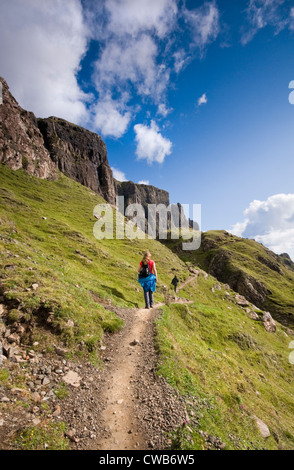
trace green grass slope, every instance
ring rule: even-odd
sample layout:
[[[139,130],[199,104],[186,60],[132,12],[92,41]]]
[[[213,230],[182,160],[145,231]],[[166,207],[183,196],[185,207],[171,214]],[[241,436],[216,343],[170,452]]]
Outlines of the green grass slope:
[[[224,231],[210,231],[202,234],[202,243],[199,250],[192,252],[182,252],[178,241],[169,241],[165,244],[176,252],[182,260],[199,266],[224,283],[229,283],[230,287],[243,295],[262,309],[270,311],[275,318],[285,324],[294,325],[294,275],[293,264],[290,259],[275,254],[261,244],[253,240],[234,236]]]
[[[286,327],[278,324],[276,333],[267,333],[261,322],[253,320],[234,300],[234,292],[223,286],[219,289],[213,289],[217,279],[201,275],[185,286],[179,295],[190,300],[190,304],[169,304],[166,288],[170,283],[176,269],[181,282],[188,278],[187,265],[177,255],[161,243],[151,240],[96,240],[92,232],[96,220],[93,216],[93,208],[103,200],[86,188],[60,174],[58,181],[52,182],[30,177],[23,171],[14,172],[0,164],[0,303],[4,302],[9,309],[8,322],[20,321],[29,325],[27,341],[31,345],[37,340],[39,349],[51,352],[53,344],[65,344],[72,357],[92,355],[93,359],[99,360],[99,346],[105,331],[114,332],[124,325],[115,313],[118,307],[131,308],[144,305],[141,289],[137,281],[137,267],[143,252],[149,248],[157,264],[159,279],[156,301],[168,300],[156,324],[156,340],[159,356],[158,372],[185,397],[190,420],[172,436],[174,448],[189,449],[207,448],[209,439],[220,438],[226,449],[294,449],[294,425],[293,366],[289,360],[289,345],[291,338]],[[271,433],[270,438],[264,439],[257,427],[254,416],[266,423]],[[205,253],[200,252],[199,264],[205,265]],[[194,254],[186,254],[188,262]]]
[[[215,278],[199,276],[196,280],[186,286],[180,294],[194,301],[189,305],[172,305],[165,307],[163,315],[157,322],[157,342],[161,355],[159,371],[179,392],[187,397],[187,407],[190,420],[173,437],[173,446],[178,449],[206,449],[208,445],[207,441],[214,442],[219,437],[227,450],[266,449],[294,449],[294,398],[293,391],[294,367],[289,360],[291,336],[286,333],[287,328],[279,324],[275,333],[267,333],[262,322],[253,320],[235,301],[235,292],[227,289],[224,285],[218,284],[218,289],[212,289],[216,284]],[[265,439],[261,435],[254,417],[260,418],[268,427],[272,436]]]
[[[101,340],[104,331],[114,331],[123,326],[121,321],[111,310],[110,305],[133,308],[144,306],[141,288],[137,281],[137,268],[144,252],[148,248],[157,264],[159,279],[156,300],[163,300],[164,284],[169,283],[172,278],[172,269],[175,265],[183,277],[187,276],[187,271],[183,263],[172,252],[156,241],[150,240],[96,240],[93,234],[93,228],[96,221],[92,211],[96,205],[105,201],[87,188],[60,174],[57,182],[42,180],[30,176],[22,170],[15,172],[0,164],[0,251],[1,255],[0,268],[0,294],[4,295],[15,316],[25,315],[34,325],[34,337],[29,340],[41,340],[40,347],[47,337],[50,346],[52,339],[50,333],[57,334],[59,339],[73,349],[78,343],[81,348],[93,352]],[[38,285],[37,290],[32,289],[34,284]]]

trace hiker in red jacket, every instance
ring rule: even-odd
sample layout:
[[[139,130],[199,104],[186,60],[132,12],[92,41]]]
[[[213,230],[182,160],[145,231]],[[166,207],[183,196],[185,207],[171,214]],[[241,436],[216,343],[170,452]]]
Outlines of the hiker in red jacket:
[[[155,262],[151,259],[151,255],[148,250],[144,255],[142,260],[139,265],[138,269],[139,277],[138,281],[143,288],[144,292],[145,304],[145,308],[152,308],[154,303],[153,296],[154,291],[155,293],[157,278],[157,272]]]

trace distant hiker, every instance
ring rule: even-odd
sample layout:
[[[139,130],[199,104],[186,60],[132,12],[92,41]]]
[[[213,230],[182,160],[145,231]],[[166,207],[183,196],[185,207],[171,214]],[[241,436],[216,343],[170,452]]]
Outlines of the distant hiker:
[[[175,294],[177,289],[177,288],[179,281],[179,280],[176,275],[175,275],[172,281],[171,282],[171,283],[174,287]]]
[[[152,308],[154,303],[153,298],[153,294],[156,290],[157,272],[155,262],[151,259],[151,255],[148,250],[144,255],[142,261],[140,262],[138,270],[139,276],[138,282],[140,283],[143,288],[144,292],[145,304],[145,308]]]

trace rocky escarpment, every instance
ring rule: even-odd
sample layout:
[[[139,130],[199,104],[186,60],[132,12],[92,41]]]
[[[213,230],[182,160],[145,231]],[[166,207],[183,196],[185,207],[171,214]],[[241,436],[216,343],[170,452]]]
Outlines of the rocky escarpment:
[[[170,205],[168,192],[149,185],[137,184],[130,181],[122,183],[114,180],[112,172],[108,161],[106,145],[99,135],[77,125],[56,117],[37,119],[34,114],[21,108],[10,92],[7,84],[4,79],[0,78],[3,89],[3,103],[0,107],[1,113],[0,146],[0,163],[4,163],[14,170],[23,169],[32,175],[46,179],[56,179],[58,174],[57,169],[69,177],[98,193],[110,204],[116,205],[116,195],[124,196],[124,209],[131,204],[140,204],[144,207],[147,225],[149,204],[168,206]],[[186,221],[182,206],[178,204],[172,205],[167,228],[171,228],[171,216],[176,227],[180,225],[181,216]]]
[[[52,160],[60,170],[69,177],[98,193],[110,204],[115,204],[116,194],[113,176],[108,162],[106,146],[100,136],[83,128],[56,117],[52,117],[47,119],[38,119],[38,126],[44,138],[45,147],[49,152]]]
[[[4,79],[0,78],[3,92],[3,102],[0,106],[1,125],[0,130],[0,162],[7,165],[14,170],[23,169],[33,176],[45,179],[56,179],[58,175],[57,168],[71,178],[90,188],[99,194],[111,204],[115,204],[116,193],[114,179],[108,162],[106,145],[98,135],[85,129],[58,118],[37,119],[33,113],[22,109],[9,91],[9,87]]]
[[[294,321],[293,310],[294,306],[293,287],[294,276],[292,267],[293,263],[288,255],[278,255],[254,240],[243,239],[223,231],[203,233],[201,247],[195,256],[203,268],[220,281],[228,284],[234,290],[261,309],[269,311],[275,319],[286,325],[293,325]]]
[[[148,221],[156,227],[156,232],[158,236],[159,222],[159,213],[157,213],[156,218],[152,219],[152,215],[149,211],[149,205],[163,206],[163,213],[168,207],[167,218],[167,230],[170,230],[172,226],[177,227],[181,227],[184,221],[185,226],[193,227],[193,222],[185,217],[183,207],[179,204],[170,204],[170,200],[169,193],[166,191],[155,187],[151,185],[137,184],[131,181],[123,182],[116,181],[116,191],[118,196],[124,196],[124,214],[127,208],[127,207],[133,204],[140,204],[144,209],[146,222],[145,227],[147,230]]]
[[[116,189],[118,196],[124,196],[124,208],[132,204],[141,204],[144,208],[147,217],[148,204],[162,204],[168,207],[170,203],[169,198],[169,194],[167,191],[159,189],[151,185],[137,184],[131,181],[122,182],[116,181]]]
[[[0,163],[8,165],[11,169],[16,170],[23,168],[30,174],[45,179],[55,179],[57,176],[56,168],[50,157],[49,153],[44,146],[43,136],[39,130],[36,118],[33,113],[26,111],[20,107],[15,99],[9,91],[9,87],[3,78],[0,78],[3,92],[3,104],[0,105],[0,116],[1,120],[0,133]]]

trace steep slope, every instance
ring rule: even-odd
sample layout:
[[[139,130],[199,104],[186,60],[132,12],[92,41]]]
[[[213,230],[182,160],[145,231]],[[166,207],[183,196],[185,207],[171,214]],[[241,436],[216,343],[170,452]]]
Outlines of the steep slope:
[[[164,314],[157,322],[157,343],[161,354],[159,372],[182,394],[187,397],[187,421],[173,436],[173,448],[195,449],[218,448],[230,450],[235,449],[294,449],[294,433],[293,360],[290,364],[290,347],[294,347],[293,332],[277,323],[276,333],[268,333],[260,319],[258,309],[249,303],[242,307],[238,294],[209,276],[201,274],[183,288],[180,294],[194,301],[191,305],[172,305],[164,307]]]
[[[62,172],[69,177],[98,193],[109,203],[115,204],[116,193],[114,179],[108,162],[106,146],[100,136],[81,127],[55,117],[45,119],[38,119],[38,126],[44,138],[45,147],[49,151],[51,159]]]
[[[20,315],[30,313],[32,318],[61,333],[62,340],[71,345],[84,342],[90,351],[98,344],[104,330],[113,330],[122,323],[104,307],[109,302],[121,307],[143,306],[143,300],[137,279],[137,267],[145,250],[149,248],[155,260],[159,262],[159,290],[172,274],[172,266],[177,265],[181,272],[185,272],[184,264],[165,247],[153,240],[95,240],[93,230],[96,219],[93,215],[93,210],[96,205],[105,201],[84,187],[61,174],[55,183],[30,177],[24,171],[14,172],[1,164],[0,169],[1,188],[0,192],[1,204],[0,208],[1,228],[1,263],[0,268],[1,292],[6,302],[18,310]],[[68,320],[74,320],[75,328],[68,327]]]
[[[268,310],[275,318],[286,325],[294,325],[294,279],[293,264],[288,255],[277,255],[256,241],[237,237],[223,231],[210,231],[202,234],[202,242],[199,250],[192,252],[182,252],[179,242],[167,242],[167,246],[173,249],[183,260],[199,266],[223,283],[228,283],[232,289],[244,296],[251,302],[264,310]]]
[[[0,214],[1,287],[0,312],[0,333],[6,359],[0,369],[1,419],[5,423],[0,429],[0,435],[11,432],[9,445],[15,448],[64,448],[70,444],[64,441],[64,435],[69,436],[72,448],[96,448],[96,440],[113,430],[100,429],[102,399],[101,383],[105,390],[112,387],[114,397],[118,396],[114,389],[118,384],[110,372],[118,370],[120,363],[128,364],[127,354],[132,354],[131,382],[126,385],[132,394],[132,417],[145,433],[156,436],[155,442],[164,443],[165,448],[201,449],[213,448],[240,449],[294,449],[294,429],[293,366],[288,359],[292,331],[277,323],[275,333],[268,333],[260,320],[262,313],[252,305],[240,302],[233,291],[202,271],[191,268],[191,276],[183,261],[166,247],[154,240],[96,240],[93,235],[93,207],[104,200],[87,188],[60,174],[57,181],[40,180],[21,170],[14,171],[0,164],[1,197]],[[136,267],[146,248],[150,249],[158,267],[159,281],[155,301],[165,303],[157,314],[156,331],[156,354],[152,349],[152,319],[142,314],[143,297],[137,283]],[[175,271],[183,284],[179,298],[168,289]],[[130,347],[128,331],[133,335],[140,331],[140,345]],[[258,419],[268,426],[270,437],[263,437],[258,427]],[[173,391],[167,396],[160,394],[166,380]],[[120,412],[120,403],[111,404],[113,412]],[[102,418],[107,419],[107,405]],[[67,385],[69,379],[74,380],[74,385]],[[148,330],[148,341],[143,332]],[[177,395],[182,409],[177,406]],[[124,330],[125,321],[130,330]],[[187,417],[183,423],[185,408]],[[31,421],[28,428],[28,413]]]

